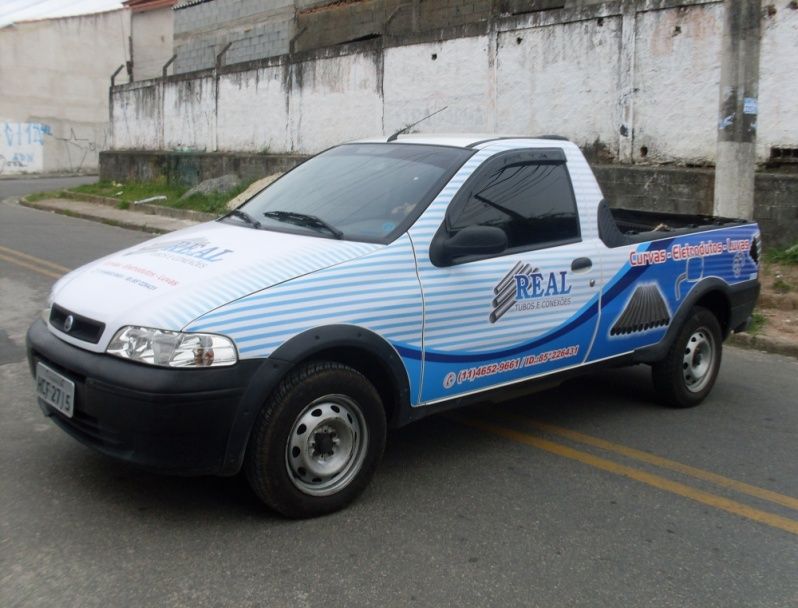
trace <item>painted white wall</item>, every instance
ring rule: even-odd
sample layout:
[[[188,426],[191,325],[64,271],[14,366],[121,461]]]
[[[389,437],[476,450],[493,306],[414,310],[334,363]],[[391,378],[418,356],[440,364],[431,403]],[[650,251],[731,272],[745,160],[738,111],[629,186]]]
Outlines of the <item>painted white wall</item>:
[[[557,134],[565,136],[581,146],[599,143],[608,147],[613,155],[618,155],[618,121],[615,113],[618,101],[620,17],[604,18],[600,26],[596,20],[504,32],[499,37],[497,81],[497,132],[516,134]]]
[[[635,69],[634,124],[635,131],[633,152],[635,160],[642,160],[640,149],[645,146],[649,151],[645,160],[650,162],[673,161],[702,163],[715,159],[717,120],[719,99],[720,57],[724,10],[722,3],[640,13],[637,17],[635,49],[636,59]]]
[[[163,87],[163,145],[166,149],[188,151],[215,151],[217,126],[216,121],[216,86],[214,77],[207,76],[199,78],[183,79],[166,83]]]
[[[798,10],[790,9],[785,6],[778,8],[775,15],[763,18],[760,54],[759,109],[757,142],[757,156],[763,160],[769,157],[771,146],[798,147]]]
[[[124,89],[115,91],[112,97],[112,137],[114,149],[156,150],[163,148],[163,87],[145,83],[135,83]]]
[[[570,22],[560,22],[545,14],[536,14],[488,35],[387,48],[382,52],[359,52],[337,55],[333,48],[301,63],[286,63],[287,58],[276,59],[273,66],[219,75],[218,80],[209,71],[192,79],[135,83],[114,91],[114,148],[170,149],[313,153],[340,142],[382,133],[386,135],[443,107],[449,108],[418,126],[420,132],[477,132],[519,134],[561,133],[583,147],[599,144],[603,151],[618,159],[621,143],[621,108],[629,99],[622,91],[631,91],[632,158],[637,162],[712,163],[715,159],[723,4],[719,2],[663,9],[654,7],[622,19],[620,4],[603,4],[604,18],[573,11]],[[759,160],[766,160],[771,145],[797,145],[798,115],[794,110],[798,89],[798,11],[782,9],[766,20],[763,30],[760,95]],[[628,60],[629,46],[622,50],[623,22],[635,26],[624,35],[634,42],[633,63]],[[152,95],[136,90],[149,87]]]
[[[373,58],[362,53],[299,63],[292,65],[289,96],[289,116],[288,145],[290,150],[302,153],[314,153],[343,141],[367,137],[381,131],[382,100],[380,95],[378,71]]]
[[[94,171],[98,168],[98,151],[109,147],[108,126],[108,89],[112,72],[126,61],[127,40],[130,24],[128,11],[118,10],[103,13],[19,23],[0,29],[0,174]]]
[[[480,36],[433,43],[389,48],[384,51],[384,131],[389,134],[446,106],[447,110],[425,121],[419,128],[425,132],[491,132],[495,105],[488,93],[492,76],[488,63],[488,37]]]
[[[217,120],[217,141],[219,150],[257,152],[289,150],[287,93],[284,84],[286,70],[283,65],[268,68],[224,75],[219,79],[219,104]]]

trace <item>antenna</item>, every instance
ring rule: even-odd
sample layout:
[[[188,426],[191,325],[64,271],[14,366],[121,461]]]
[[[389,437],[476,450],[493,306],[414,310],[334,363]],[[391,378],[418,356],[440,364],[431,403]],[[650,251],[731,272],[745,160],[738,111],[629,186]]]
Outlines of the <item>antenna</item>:
[[[386,143],[390,143],[396,140],[400,134],[404,133],[415,126],[422,122],[439,113],[447,109],[449,107],[444,105],[444,107],[432,113],[413,123],[407,125],[394,133],[388,138]]]

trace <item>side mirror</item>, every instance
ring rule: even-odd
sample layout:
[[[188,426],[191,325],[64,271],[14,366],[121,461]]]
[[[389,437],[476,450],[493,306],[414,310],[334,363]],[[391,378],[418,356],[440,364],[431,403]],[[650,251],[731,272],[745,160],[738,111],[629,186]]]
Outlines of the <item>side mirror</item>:
[[[465,256],[497,254],[506,250],[508,246],[507,234],[500,228],[493,226],[469,226],[450,237],[444,233],[439,233],[433,240],[430,247],[430,259],[435,266],[450,266],[454,260]]]

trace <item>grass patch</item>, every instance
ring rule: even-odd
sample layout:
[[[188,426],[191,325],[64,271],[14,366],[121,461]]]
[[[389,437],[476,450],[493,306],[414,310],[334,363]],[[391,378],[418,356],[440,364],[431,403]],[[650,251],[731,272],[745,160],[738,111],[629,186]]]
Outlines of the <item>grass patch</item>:
[[[163,178],[150,182],[128,182],[124,183],[103,181],[92,184],[83,185],[70,189],[75,192],[119,199],[118,209],[126,209],[132,207],[135,201],[161,195],[166,196],[166,200],[153,201],[151,204],[181,209],[194,210],[214,214],[220,214],[226,212],[226,203],[249,187],[250,182],[244,182],[232,190],[224,193],[210,194],[195,194],[185,199],[179,200],[189,188],[183,186],[168,184]]]
[[[773,290],[780,294],[785,294],[791,291],[792,287],[789,283],[785,281],[781,275],[778,275],[772,284]]]
[[[81,193],[115,198],[128,203],[158,195],[167,195],[167,201],[158,201],[164,204],[175,203],[186,192],[187,188],[168,184],[163,180],[156,180],[151,182],[133,182],[123,183],[104,181],[75,187],[70,191]]]
[[[50,192],[43,192],[26,195],[24,198],[30,202],[35,202],[48,199],[58,198],[60,192],[56,191]]]
[[[173,207],[183,209],[189,209],[216,214],[220,214],[227,211],[226,205],[229,201],[242,192],[249,186],[251,182],[246,182],[240,184],[234,189],[224,193],[210,194],[195,194],[181,201],[176,201],[173,205],[166,201],[161,201],[158,203]]]
[[[778,248],[768,249],[765,253],[765,260],[772,263],[777,263],[794,265],[798,264],[798,241],[790,246],[785,248]]]
[[[756,335],[761,332],[766,322],[766,317],[757,311],[753,311],[750,324],[747,330],[747,332],[753,335]]]

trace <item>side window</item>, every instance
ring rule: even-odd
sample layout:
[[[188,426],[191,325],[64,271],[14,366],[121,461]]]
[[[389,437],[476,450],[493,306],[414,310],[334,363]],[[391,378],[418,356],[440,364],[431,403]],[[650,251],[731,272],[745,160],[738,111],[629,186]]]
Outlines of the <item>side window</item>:
[[[477,225],[496,226],[502,228],[507,235],[510,249],[534,248],[548,244],[577,241],[580,237],[579,221],[576,204],[565,162],[535,159],[532,154],[507,154],[487,162],[479,171],[472,183],[462,194],[462,198],[453,204],[447,223],[448,233],[453,234],[468,226]]]

